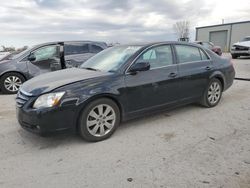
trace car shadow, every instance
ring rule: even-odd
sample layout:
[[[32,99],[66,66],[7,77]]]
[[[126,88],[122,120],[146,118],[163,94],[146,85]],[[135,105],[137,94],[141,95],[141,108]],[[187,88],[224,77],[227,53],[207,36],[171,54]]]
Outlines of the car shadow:
[[[6,94],[1,91],[0,92],[0,96],[3,95],[17,95],[15,94]]]
[[[58,147],[61,146],[68,147],[66,146],[81,144],[88,144],[88,142],[87,142],[82,139],[76,134],[70,132],[66,133],[57,133],[45,136],[40,136],[29,132],[25,130],[20,127],[18,130],[18,133],[21,138],[23,145],[29,146],[30,147],[37,148],[40,150],[49,149],[53,149]]]
[[[136,124],[137,127],[139,125],[143,126],[145,122],[149,123],[153,122],[158,119],[166,118],[174,116],[178,116],[178,114],[187,112],[195,108],[201,108],[208,109],[202,106],[203,105],[192,103],[194,104],[188,104],[183,106],[175,107],[176,108],[162,110],[148,114],[147,114],[142,117],[135,118],[127,121],[123,122],[119,128],[120,129],[125,129]]]
[[[84,141],[78,134],[70,132],[54,133],[56,134],[47,135],[46,137],[42,137],[38,135],[28,132],[25,130],[21,128],[19,128],[18,133],[20,135],[22,142],[31,147],[34,147],[40,149],[38,150],[51,149],[56,148],[61,146],[64,147],[75,145],[87,145],[92,143],[90,142]],[[120,139],[120,136],[124,134],[124,130],[126,132],[132,131],[129,129],[139,128],[143,126],[146,126],[145,123],[150,123],[154,124],[155,121],[160,119],[167,118],[171,116],[178,116],[178,114],[191,110],[194,108],[200,108],[199,105],[195,104],[191,104],[189,105],[188,105],[169,110],[163,110],[153,113],[146,115],[147,116],[137,118],[123,122],[121,124],[116,131],[111,137],[108,142],[113,141],[113,139]],[[101,141],[104,142],[106,141]]]
[[[245,59],[249,60],[250,58],[250,56],[240,56],[242,57],[238,57],[237,59],[244,60]]]

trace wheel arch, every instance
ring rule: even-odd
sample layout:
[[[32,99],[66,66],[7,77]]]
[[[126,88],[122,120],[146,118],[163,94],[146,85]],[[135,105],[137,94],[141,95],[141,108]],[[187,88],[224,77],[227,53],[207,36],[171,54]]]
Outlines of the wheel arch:
[[[214,72],[210,77],[210,80],[214,78],[218,79],[221,83],[222,85],[222,89],[224,92],[225,84],[225,77],[221,72],[217,71],[218,72]]]
[[[78,113],[77,112],[76,127],[76,131],[78,131],[79,122],[80,120],[81,114],[83,111],[85,106],[92,102],[93,101],[98,100],[96,99],[107,98],[113,101],[118,106],[120,113],[120,120],[121,122],[123,118],[123,114],[124,110],[123,106],[119,101],[115,95],[109,93],[105,93],[103,94],[98,94],[87,99],[87,100],[80,104],[80,109]]]
[[[11,73],[14,73],[19,74],[24,77],[25,81],[27,81],[28,80],[25,74],[21,72],[17,71],[5,71],[7,72],[3,72],[0,76],[0,80],[4,75]]]

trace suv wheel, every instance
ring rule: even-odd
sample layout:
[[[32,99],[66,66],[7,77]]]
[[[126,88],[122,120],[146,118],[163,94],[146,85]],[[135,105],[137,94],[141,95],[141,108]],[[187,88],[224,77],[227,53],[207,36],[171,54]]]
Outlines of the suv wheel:
[[[17,73],[13,73],[15,72],[11,73],[7,73],[2,76],[0,80],[0,87],[2,92],[6,94],[16,94],[18,91],[20,87],[23,83],[25,80],[25,79],[21,74]]]
[[[86,140],[94,142],[99,141],[106,139],[111,136],[116,129],[120,122],[120,112],[118,107],[115,102],[111,100],[106,98],[101,98],[103,99],[98,99],[92,102],[86,106],[81,115],[79,125],[79,132],[81,137]]]
[[[201,104],[207,107],[212,107],[216,106],[219,102],[221,98],[222,94],[222,85],[220,81],[218,79],[214,78],[213,77],[209,83],[207,88],[203,95]]]
[[[237,55],[233,54],[231,54],[233,59],[237,59],[239,57]]]

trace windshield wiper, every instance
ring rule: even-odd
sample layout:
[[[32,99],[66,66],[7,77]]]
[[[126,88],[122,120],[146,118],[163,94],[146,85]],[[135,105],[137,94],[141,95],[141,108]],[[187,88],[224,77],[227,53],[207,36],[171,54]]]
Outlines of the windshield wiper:
[[[83,67],[83,69],[91,70],[95,71],[99,71],[101,70],[89,67]]]

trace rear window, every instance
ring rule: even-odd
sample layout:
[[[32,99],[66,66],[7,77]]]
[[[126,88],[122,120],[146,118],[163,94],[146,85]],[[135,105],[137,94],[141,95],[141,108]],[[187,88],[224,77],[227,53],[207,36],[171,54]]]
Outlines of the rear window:
[[[200,61],[202,60],[199,48],[191,46],[183,45],[178,45],[174,46],[176,47],[177,56],[179,61],[179,63],[183,63],[196,61]]]
[[[98,53],[103,50],[103,48],[97,45],[91,45],[91,52],[94,53]]]
[[[78,54],[89,53],[89,45],[85,43],[83,44],[65,44],[64,47],[64,51],[65,55],[71,55]]]
[[[200,49],[200,52],[202,60],[209,60],[209,58],[205,53],[204,51]]]

